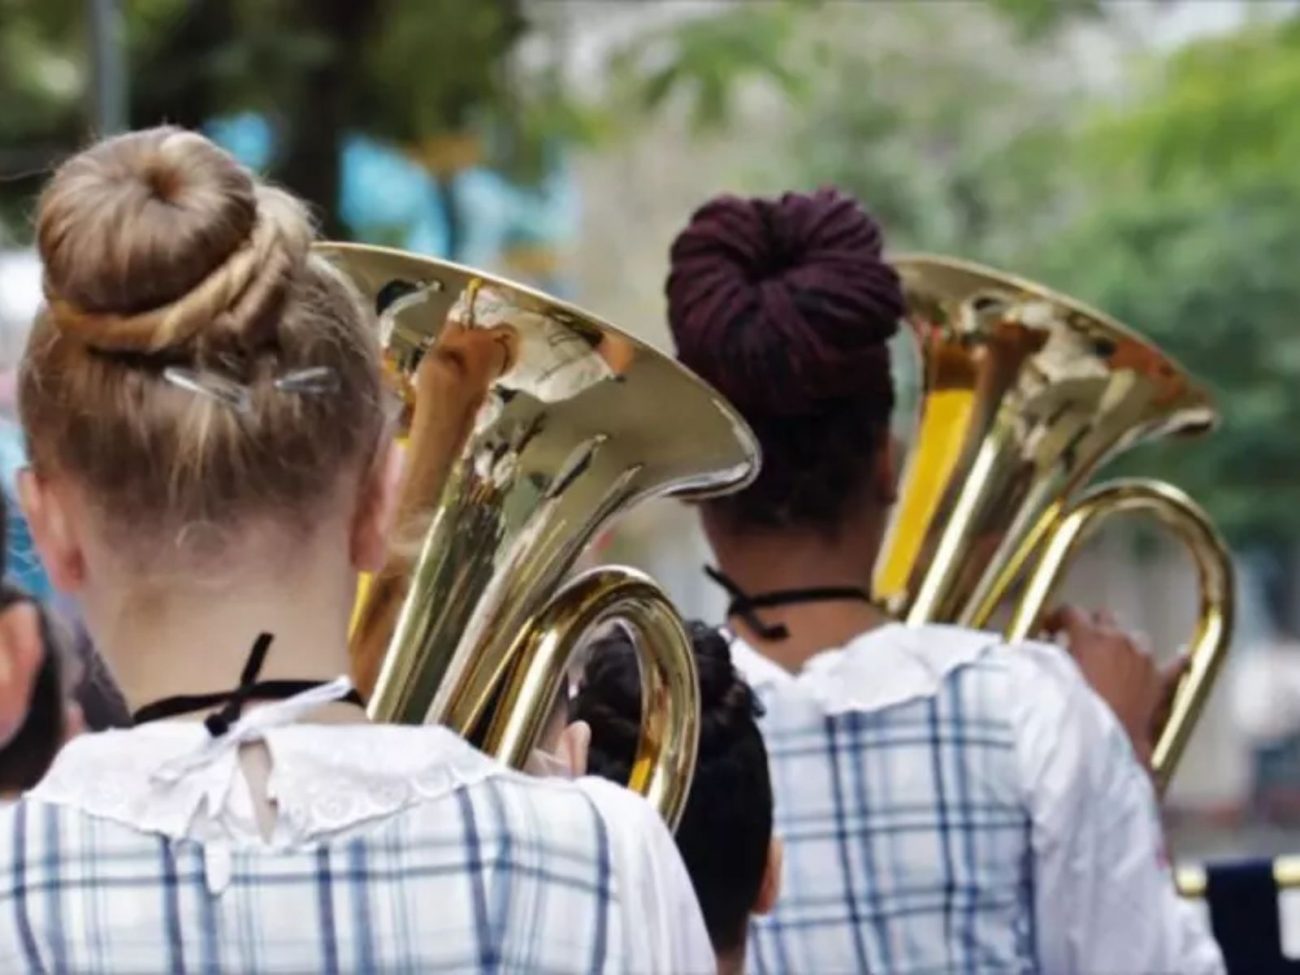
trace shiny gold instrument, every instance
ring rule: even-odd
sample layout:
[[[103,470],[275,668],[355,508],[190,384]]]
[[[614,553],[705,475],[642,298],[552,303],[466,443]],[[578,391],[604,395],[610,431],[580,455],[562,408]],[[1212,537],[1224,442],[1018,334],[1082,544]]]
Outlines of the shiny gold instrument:
[[[1113,320],[1060,294],[978,265],[938,257],[912,256],[894,260],[906,288],[908,322],[919,344],[924,375],[918,430],[874,576],[875,596],[907,622],[953,622],[981,628],[1010,607],[1007,635],[1017,640],[1034,632],[1068,561],[1086,535],[1108,515],[1133,512],[1152,514],[1187,545],[1199,574],[1201,612],[1188,651],[1190,663],[1152,757],[1158,782],[1164,788],[1183,750],[1227,649],[1232,627],[1234,570],[1225,544],[1200,508],[1177,488],[1154,480],[1122,480],[1084,490],[1086,483],[1105,462],[1143,439],[1209,431],[1218,420],[1208,393],[1163,352]]]
[[[446,262],[383,248],[330,243],[318,249],[356,284],[378,313],[386,365],[405,405],[406,479],[398,517],[398,540],[388,566],[366,584],[354,618],[351,650],[355,680],[376,720],[444,723],[517,767],[528,757],[558,699],[572,652],[592,627],[617,618],[637,636],[643,683],[642,736],[631,783],[674,825],[689,786],[698,739],[698,690],[691,645],[669,600],[652,581],[629,569],[603,568],[569,580],[574,563],[597,531],[628,506],[657,495],[705,497],[741,487],[756,473],[758,448],[750,430],[718,394],[674,361],[585,312],[518,285]]]

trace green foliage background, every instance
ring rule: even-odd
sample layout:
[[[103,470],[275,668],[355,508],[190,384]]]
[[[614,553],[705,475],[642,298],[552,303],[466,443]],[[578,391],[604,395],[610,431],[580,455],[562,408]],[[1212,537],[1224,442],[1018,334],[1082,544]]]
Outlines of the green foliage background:
[[[1300,17],[1272,18],[1129,65],[1120,90],[1097,92],[1079,84],[1059,42],[1077,24],[1104,28],[1117,7],[1094,0],[988,0],[984,4],[745,2],[653,31],[612,52],[600,91],[569,91],[556,62],[521,70],[513,57],[522,39],[547,27],[548,3],[514,0],[123,0],[134,125],[167,119],[189,125],[231,108],[258,108],[287,122],[290,145],[273,174],[320,205],[334,199],[337,139],[349,127],[407,143],[442,134],[489,133],[495,163],[527,179],[549,138],[598,144],[630,133],[650,114],[682,108],[697,131],[716,134],[734,123],[747,82],[761,78],[788,106],[753,156],[757,182],[795,186],[836,183],[860,195],[885,221],[895,247],[956,253],[1019,271],[1101,307],[1154,338],[1217,389],[1225,415],[1223,429],[1200,445],[1172,444],[1138,451],[1124,466],[1176,480],[1200,497],[1236,543],[1290,552],[1300,540],[1300,364]],[[0,235],[22,240],[32,193],[47,166],[91,134],[83,0],[0,0]]]
[[[789,150],[772,168],[800,174],[802,184],[836,183],[857,192],[884,220],[894,246],[960,254],[1035,278],[1109,312],[1155,340],[1216,390],[1223,415],[1222,428],[1198,443],[1172,442],[1141,448],[1117,462],[1116,469],[1165,477],[1191,490],[1239,548],[1264,548],[1290,562],[1300,533],[1300,111],[1300,16],[1250,23],[1234,33],[1203,38],[1171,53],[1130,64],[1122,91],[1100,95],[1074,85],[1053,41],[1071,21],[1105,19],[1107,7],[1088,3],[1051,5],[995,3],[1014,20],[1000,25],[963,5],[921,4],[876,19],[888,43],[835,45],[857,12],[838,9],[806,33],[803,43],[821,47],[803,87],[816,93],[805,99]]]

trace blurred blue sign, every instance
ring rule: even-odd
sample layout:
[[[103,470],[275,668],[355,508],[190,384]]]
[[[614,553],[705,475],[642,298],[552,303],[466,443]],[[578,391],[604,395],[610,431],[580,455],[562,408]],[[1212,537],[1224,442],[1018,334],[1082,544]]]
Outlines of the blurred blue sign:
[[[536,185],[522,186],[486,166],[474,166],[454,174],[441,187],[431,174],[397,147],[357,133],[346,138],[341,149],[339,214],[359,240],[411,250],[480,267],[509,272],[510,254],[518,249],[544,250],[558,247],[575,236],[579,217],[579,193],[562,153],[554,152],[549,170]],[[246,113],[214,120],[204,127],[207,134],[253,170],[267,170],[275,159],[277,138],[273,125],[262,115]],[[547,279],[532,282],[551,292],[566,292],[563,281]],[[453,249],[453,222],[456,239]]]
[[[44,601],[52,595],[52,587],[35,550],[30,531],[18,504],[17,480],[19,471],[26,467],[26,454],[23,435],[20,426],[7,419],[0,419],[0,488],[4,495],[5,512],[6,580]]]

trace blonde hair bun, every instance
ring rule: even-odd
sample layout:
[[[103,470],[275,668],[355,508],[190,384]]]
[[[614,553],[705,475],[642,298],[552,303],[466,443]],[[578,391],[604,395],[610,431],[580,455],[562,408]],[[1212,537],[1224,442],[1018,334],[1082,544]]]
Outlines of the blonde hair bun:
[[[64,477],[84,488],[114,549],[137,560],[140,571],[191,571],[200,560],[220,554],[245,525],[255,525],[254,538],[265,540],[271,526],[301,534],[316,531],[326,507],[360,486],[380,448],[386,423],[379,347],[372,317],[342,275],[308,253],[313,233],[303,204],[282,190],[268,187],[201,135],[163,127],[113,138],[86,148],[57,169],[40,201],[38,232],[48,303],[29,335],[19,379],[19,406],[33,468],[48,477]],[[325,393],[282,386],[281,379],[306,373],[330,378]],[[231,400],[202,394],[213,382],[238,391]],[[278,540],[274,548],[293,554],[295,546]],[[177,380],[177,375],[201,378],[199,385]]]
[[[61,333],[105,352],[172,353],[258,348],[273,341],[276,320],[290,281],[304,263],[313,233],[303,204],[283,192],[259,183],[234,158],[201,135],[170,126],[110,138],[71,158],[58,169],[40,199],[37,222],[38,246],[45,270],[45,290],[50,314]]]

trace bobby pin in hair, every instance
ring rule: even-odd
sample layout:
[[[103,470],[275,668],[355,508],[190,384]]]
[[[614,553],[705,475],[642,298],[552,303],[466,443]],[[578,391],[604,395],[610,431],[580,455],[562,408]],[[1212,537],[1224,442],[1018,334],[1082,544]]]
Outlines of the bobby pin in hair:
[[[248,412],[252,405],[252,390],[249,385],[210,370],[198,370],[170,365],[161,372],[164,380],[191,393],[207,397],[244,413]],[[273,386],[277,391],[297,395],[326,395],[338,392],[340,384],[336,371],[327,365],[293,370],[273,380]]]
[[[340,381],[337,373],[333,368],[326,366],[297,369],[274,379],[274,387],[281,392],[312,395],[326,395],[336,393],[340,390]]]
[[[247,385],[207,370],[202,371],[176,366],[167,366],[162,373],[163,379],[175,386],[197,395],[204,396],[234,408],[240,412],[248,412],[251,407],[251,391]]]

